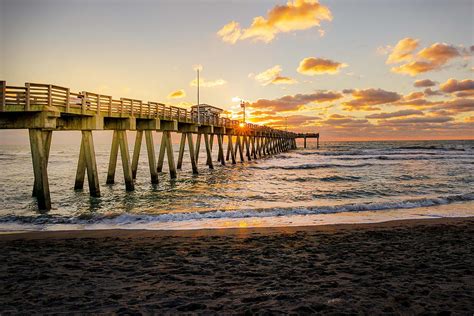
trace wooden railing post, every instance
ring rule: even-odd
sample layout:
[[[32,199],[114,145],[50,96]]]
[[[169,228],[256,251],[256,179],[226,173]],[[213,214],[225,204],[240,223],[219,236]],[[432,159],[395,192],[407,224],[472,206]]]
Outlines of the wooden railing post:
[[[26,90],[25,93],[25,111],[29,111],[30,109],[30,83],[25,83]]]
[[[71,89],[67,88],[66,93],[66,106],[65,104],[66,109],[66,113],[68,113],[70,109],[70,90]]]
[[[134,100],[130,100],[130,116],[132,116],[133,118],[134,114]]]
[[[5,110],[6,100],[6,81],[0,81],[0,112],[6,111]]]
[[[86,103],[87,93],[83,91],[82,93],[81,91],[82,99],[81,108],[81,112],[84,114],[86,111],[86,105],[87,107]]]
[[[97,96],[97,112],[96,112],[99,116],[100,112],[101,102],[101,97],[99,93]]]
[[[109,116],[112,116],[112,98],[113,97],[109,96],[109,106],[108,108]]]
[[[48,85],[48,106],[52,106],[52,85]]]

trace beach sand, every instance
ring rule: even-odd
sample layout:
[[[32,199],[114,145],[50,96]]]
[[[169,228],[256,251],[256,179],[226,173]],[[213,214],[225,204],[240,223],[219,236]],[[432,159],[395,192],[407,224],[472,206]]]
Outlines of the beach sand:
[[[136,231],[124,230],[41,232],[0,235],[0,313],[59,313],[63,312],[108,313],[162,312],[173,313],[263,313],[268,312],[317,313],[395,313],[410,314],[443,312],[470,315],[474,314],[474,217],[398,221],[370,224],[184,231]]]

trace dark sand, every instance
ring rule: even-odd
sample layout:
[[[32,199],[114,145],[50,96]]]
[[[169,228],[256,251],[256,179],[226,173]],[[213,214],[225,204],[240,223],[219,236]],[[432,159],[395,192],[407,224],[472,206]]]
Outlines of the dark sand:
[[[72,311],[90,313],[108,312],[129,313],[244,313],[287,312],[298,313],[348,313],[391,314],[448,313],[470,315],[474,314],[474,218],[457,219],[414,220],[376,224],[254,229],[184,231],[84,231],[32,233],[0,236],[0,313],[52,313]]]

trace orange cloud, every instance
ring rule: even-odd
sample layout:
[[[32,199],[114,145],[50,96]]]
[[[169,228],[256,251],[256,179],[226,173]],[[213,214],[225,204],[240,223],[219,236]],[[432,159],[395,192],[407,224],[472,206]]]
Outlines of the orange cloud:
[[[436,85],[436,82],[429,79],[426,79],[422,80],[416,80],[413,85],[415,87],[431,87]]]
[[[406,62],[405,64],[391,68],[391,72],[413,76],[430,71],[439,70],[451,60],[466,54],[466,51],[444,43],[436,43],[426,48],[424,48],[414,55],[413,53],[418,45],[418,40],[407,38],[400,41],[395,47],[387,60],[387,64]],[[401,48],[397,50],[399,44]]]
[[[208,81],[205,79],[201,77],[199,83],[200,87],[214,87],[223,85],[227,83],[225,80],[221,79],[214,80],[212,81]],[[195,87],[197,87],[197,79],[195,79],[190,82],[190,86]]]
[[[278,5],[269,10],[266,17],[260,16],[255,17],[250,27],[241,29],[239,23],[233,21],[222,27],[216,34],[224,41],[233,44],[240,40],[244,40],[249,39],[255,41],[261,41],[267,43],[272,41],[278,33],[285,33],[293,31],[304,30],[319,26],[322,21],[332,21],[332,14],[328,7],[321,5],[317,0],[295,0],[289,2],[285,5]]]
[[[411,60],[413,57],[412,53],[415,51],[419,44],[419,40],[407,37],[399,41],[393,49],[387,59],[386,63],[389,64],[397,63],[409,60]]]
[[[330,74],[334,74],[338,73],[340,69],[349,66],[346,64],[334,61],[327,59],[311,57],[303,59],[299,64],[297,71],[302,74],[309,75],[314,76],[312,75]]]
[[[264,99],[260,99],[255,102],[249,105],[254,108],[258,108],[271,109],[275,111],[291,111],[298,110],[305,105],[312,103],[320,103],[334,101],[339,99],[343,97],[342,93],[330,91],[320,91],[310,94],[305,94],[287,95],[283,97],[276,99],[272,100]]]
[[[424,97],[424,93],[422,92],[413,92],[403,97],[405,101],[406,100],[411,100],[418,99]]]
[[[181,89],[170,93],[167,98],[170,99],[176,99],[185,97],[186,95],[185,91],[182,89]]]
[[[380,108],[374,106],[377,105],[385,104],[394,102],[399,101],[402,97],[401,95],[395,92],[386,91],[382,89],[378,89],[370,88],[371,89],[359,90],[343,90],[351,93],[353,98],[352,100],[343,103],[345,109],[349,111],[359,110],[372,111],[376,110],[380,110]]]
[[[276,84],[293,84],[298,82],[290,77],[286,77],[280,75],[282,70],[280,65],[275,65],[275,66],[264,71],[254,76],[254,79],[263,85]]]

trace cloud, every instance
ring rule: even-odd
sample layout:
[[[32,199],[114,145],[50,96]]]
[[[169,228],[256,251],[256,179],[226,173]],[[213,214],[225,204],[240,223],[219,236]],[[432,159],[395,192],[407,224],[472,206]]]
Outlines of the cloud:
[[[424,97],[424,93],[422,92],[411,92],[411,93],[403,97],[404,100],[413,100],[418,99]]]
[[[429,79],[425,79],[421,80],[416,80],[413,85],[415,87],[431,87],[436,85],[436,82]]]
[[[435,107],[435,109],[440,110],[445,110],[449,111],[453,113],[458,113],[469,112],[474,111],[474,99],[462,98],[458,98],[454,99],[443,102]]]
[[[334,101],[339,99],[343,97],[342,93],[330,91],[320,91],[310,94],[305,94],[287,95],[280,98],[271,100],[265,99],[260,99],[255,102],[250,104],[251,107],[256,108],[260,108],[271,109],[275,111],[293,111],[298,110],[305,105],[312,103],[320,103]]]
[[[288,2],[286,5],[278,5],[269,10],[266,17],[260,16],[255,17],[250,27],[246,28],[241,28],[238,22],[234,21],[227,24],[220,29],[217,34],[223,41],[233,44],[240,40],[244,40],[248,39],[254,41],[261,41],[266,43],[270,42],[275,38],[277,34],[308,29],[319,26],[322,21],[332,21],[332,14],[328,7],[321,5],[317,0],[296,0]]]
[[[437,90],[433,90],[430,88],[426,88],[423,92],[425,96],[429,97],[430,96],[437,96],[442,95],[444,94]]]
[[[321,118],[317,116],[299,115],[282,116],[278,116],[272,115],[274,116],[255,117],[251,117],[250,121],[254,123],[263,123],[268,126],[276,128],[285,129],[287,125],[289,129],[294,128],[298,128],[304,126],[308,126],[315,125],[315,121],[321,120]]]
[[[167,97],[169,99],[176,99],[185,97],[186,95],[185,91],[182,89],[171,92]]]
[[[407,38],[398,42],[386,62],[388,64],[399,63],[406,62],[400,66],[392,67],[391,71],[395,73],[406,74],[412,76],[431,71],[439,70],[451,60],[455,58],[460,57],[467,54],[464,49],[459,49],[451,45],[444,43],[436,43],[428,47],[421,49],[417,54],[412,54],[418,45],[418,40]],[[401,51],[396,50],[400,44]]]
[[[399,41],[392,50],[386,61],[387,64],[399,63],[405,61],[411,60],[413,57],[412,53],[416,50],[419,44],[419,40],[407,37]]]
[[[242,34],[239,23],[232,21],[220,29],[217,33],[217,34],[224,42],[228,42],[229,43],[234,44],[238,41]]]
[[[344,108],[349,111],[359,110],[372,111],[376,110],[380,110],[380,108],[374,106],[378,105],[390,103],[398,101],[403,97],[396,92],[386,91],[382,89],[378,89],[370,88],[371,89],[357,90],[351,90],[351,92],[353,99],[347,102],[343,103]]]
[[[222,79],[218,79],[210,81],[208,81],[205,79],[201,77],[199,83],[200,87],[214,87],[223,85],[227,83],[226,81]],[[190,86],[195,87],[197,87],[197,79],[195,79],[190,82]]]
[[[398,126],[406,124],[410,124],[429,123],[444,123],[455,120],[454,119],[454,118],[448,116],[442,117],[444,116],[434,116],[430,117],[420,117],[406,118],[400,119],[386,120],[382,123],[386,126],[390,125],[392,122],[392,125],[398,125]]]
[[[446,82],[441,84],[440,86],[440,90],[446,93],[452,93],[460,91],[465,91],[474,90],[474,80],[468,79],[458,81],[458,80],[451,78],[446,81]]]
[[[349,66],[346,64],[334,61],[327,59],[313,57],[309,57],[303,59],[299,64],[297,71],[302,74],[307,75],[311,75],[311,76],[315,75],[328,74],[334,74],[338,73],[340,69]]]
[[[294,79],[289,77],[280,76],[276,76],[271,82],[273,84],[278,84],[276,85],[283,84],[294,84],[298,82]]]
[[[382,113],[372,114],[365,117],[368,119],[384,119],[397,117],[401,117],[415,115],[424,115],[423,111],[417,110],[401,110],[399,111],[387,113]]]
[[[281,73],[282,69],[280,65],[275,65],[275,66],[264,71],[258,74],[253,76],[256,81],[265,86],[271,84],[292,84],[297,83],[297,81],[289,77],[287,77],[281,76]],[[251,73],[248,77],[252,77]]]

